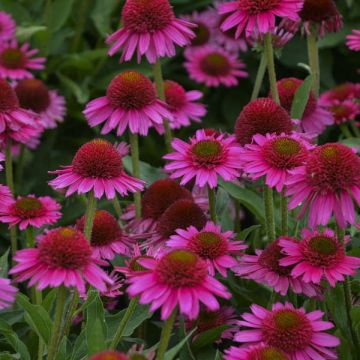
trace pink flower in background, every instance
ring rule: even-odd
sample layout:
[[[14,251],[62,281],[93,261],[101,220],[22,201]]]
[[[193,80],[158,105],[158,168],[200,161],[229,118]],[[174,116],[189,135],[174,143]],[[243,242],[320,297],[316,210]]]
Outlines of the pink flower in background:
[[[192,49],[189,51],[185,52],[185,57],[186,61],[184,65],[189,74],[190,78],[199,83],[204,84],[209,87],[217,87],[221,85],[228,87],[237,86],[239,78],[244,78],[248,77],[248,73],[244,70],[246,65],[240,61],[235,55],[217,46],[211,45],[201,47]]]
[[[207,185],[212,188],[217,187],[218,181],[218,176],[225,181],[231,181],[240,176],[241,160],[241,148],[235,141],[234,136],[226,136],[223,134],[218,135],[214,134],[208,136],[204,130],[198,130],[194,137],[190,138],[189,144],[179,139],[174,139],[172,143],[175,152],[165,155],[163,158],[170,161],[165,165],[165,170],[169,172],[171,178],[181,178],[181,185],[187,184],[191,179],[195,178],[195,184],[201,187]]]
[[[347,35],[346,40],[347,38],[346,45],[347,43],[348,48],[354,51],[360,51],[360,30],[358,30],[354,29],[350,35]]]
[[[126,355],[126,354],[115,351],[109,350],[107,351],[102,352],[92,355],[89,360],[129,360],[129,359]]]
[[[285,266],[292,266],[291,275],[295,278],[299,278],[308,283],[320,284],[322,279],[326,279],[332,287],[335,287],[337,281],[344,281],[346,275],[355,275],[356,269],[360,268],[360,258],[348,256],[346,256],[344,246],[335,235],[333,231],[328,228],[321,232],[316,231],[312,232],[306,229],[302,231],[302,238],[301,242],[291,241],[285,238],[280,239],[279,244],[284,255],[279,264]]]
[[[125,71],[113,79],[107,89],[106,96],[95,99],[89,102],[83,112],[90,126],[93,127],[104,123],[101,133],[106,134],[117,128],[117,135],[122,135],[127,128],[133,134],[147,135],[150,127],[155,126],[161,126],[163,123],[163,119],[172,120],[172,116],[165,103],[159,100],[157,97],[155,89],[151,81],[141,73],[134,71]]]
[[[72,228],[68,227],[66,228],[57,228],[46,233],[41,239],[37,248],[31,248],[17,251],[14,260],[18,263],[8,272],[15,276],[16,281],[20,282],[29,280],[29,287],[34,286],[40,291],[48,287],[58,287],[62,285],[66,287],[75,287],[82,296],[86,291],[86,282],[103,293],[107,290],[107,285],[113,282],[109,276],[98,266],[92,256],[92,250],[90,244],[81,232]]]
[[[3,42],[11,39],[14,38],[16,30],[16,23],[10,14],[6,13],[8,12],[1,11],[0,14],[0,41]]]
[[[232,296],[223,285],[216,279],[208,275],[207,263],[195,254],[187,250],[175,250],[166,254],[158,260],[152,259],[143,259],[138,261],[146,270],[140,271],[129,278],[130,285],[127,290],[131,297],[139,296],[141,304],[151,304],[150,311],[154,311],[161,307],[161,319],[165,320],[169,317],[176,306],[179,306],[180,313],[186,315],[190,319],[194,319],[198,316],[200,309],[200,302],[204,304],[208,309],[214,311],[219,309],[219,304],[215,296],[227,299]]]
[[[144,185],[143,181],[132,177],[126,174],[123,167],[121,157],[119,152],[112,144],[105,140],[100,139],[96,139],[83,145],[77,152],[70,166],[65,166],[61,169],[50,173],[58,175],[55,179],[48,183],[56,190],[67,188],[66,196],[69,196],[75,192],[82,194],[90,191],[94,191],[95,197],[100,199],[105,193],[106,199],[113,199],[118,192],[121,196],[126,196],[129,192],[132,193],[143,190]]]
[[[342,124],[342,123],[350,121],[355,120],[360,113],[360,104],[353,100],[346,100],[342,102],[334,101],[333,104],[327,109],[332,113],[335,123],[338,124]]]
[[[9,205],[13,200],[13,198],[12,194],[10,190],[7,186],[3,185],[0,184],[0,204],[3,206]]]
[[[15,301],[15,297],[18,290],[17,288],[11,285],[11,283],[10,279],[0,277],[0,310],[10,307]]]
[[[140,62],[143,55],[151,63],[155,63],[158,58],[163,57],[172,57],[176,55],[175,45],[182,47],[188,45],[195,36],[191,29],[196,27],[196,25],[182,19],[177,19],[168,0],[154,0],[150,1],[138,0],[127,0],[122,10],[122,27],[107,38],[106,42],[112,45],[108,54],[112,56],[121,49],[123,51],[119,62],[131,60],[135,54],[138,62]]]
[[[291,360],[283,351],[272,346],[267,345],[263,344],[253,346],[231,347],[225,351],[225,355],[224,360]]]
[[[32,71],[36,70],[40,70],[44,69],[44,63],[46,62],[46,58],[42,57],[33,57],[38,53],[38,49],[31,49],[29,43],[25,43],[21,46],[19,46],[16,40],[12,39],[11,41],[0,43],[0,77],[7,78],[12,80],[16,80],[33,77]]]
[[[258,305],[252,305],[251,308],[252,313],[244,313],[242,316],[243,320],[238,322],[240,326],[252,328],[249,330],[241,330],[235,335],[234,340],[246,344],[251,344],[263,343],[283,351],[288,355],[290,360],[309,359],[309,360],[328,359],[337,359],[337,356],[333,349],[340,345],[340,339],[323,331],[335,327],[331,322],[321,320],[324,313],[318,310],[306,313],[304,308],[295,309],[292,304],[286,302],[285,304],[277,303],[272,306],[272,310],[268,310]]]

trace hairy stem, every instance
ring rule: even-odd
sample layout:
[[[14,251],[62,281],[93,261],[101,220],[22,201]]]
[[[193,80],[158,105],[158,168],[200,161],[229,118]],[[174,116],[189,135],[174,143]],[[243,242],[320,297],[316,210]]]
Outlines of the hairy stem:
[[[215,189],[210,188],[210,186],[208,186],[208,197],[210,216],[211,220],[215,223],[217,222],[216,209],[216,196]]]
[[[131,149],[132,168],[134,177],[140,179],[140,173],[139,152],[138,135],[136,134],[132,134],[131,131],[129,133]],[[137,191],[134,195],[135,210],[136,218],[141,218],[141,192]]]
[[[163,360],[165,354],[168,347],[172,331],[176,316],[177,312],[177,308],[175,306],[175,308],[170,316],[165,322],[162,331],[161,335],[160,342],[156,358],[156,360]]]
[[[261,55],[260,63],[258,69],[256,77],[255,83],[251,97],[251,100],[255,100],[259,95],[263,81],[265,74],[267,66],[267,57],[265,52],[264,51]]]
[[[276,73],[274,59],[274,52],[272,42],[272,37],[271,33],[267,33],[265,36],[264,43],[264,49],[266,56],[267,66],[270,85],[271,94],[273,99],[276,103],[280,104],[280,101],[277,86]]]

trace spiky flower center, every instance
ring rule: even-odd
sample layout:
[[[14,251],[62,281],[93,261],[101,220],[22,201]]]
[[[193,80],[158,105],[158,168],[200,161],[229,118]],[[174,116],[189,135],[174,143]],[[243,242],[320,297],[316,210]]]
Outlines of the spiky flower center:
[[[15,202],[13,210],[14,210],[14,215],[24,219],[33,218],[38,217],[44,215],[45,211],[46,211],[41,201],[35,198],[31,197],[23,197]]]
[[[273,10],[275,10],[278,6],[280,2],[279,0],[241,0],[237,2],[240,10],[245,12],[252,16],[256,15]]]
[[[281,351],[273,347],[267,347],[259,350],[255,350],[254,353],[249,355],[249,360],[288,360],[288,357]]]
[[[189,248],[198,255],[202,258],[207,259],[215,259],[225,254],[227,250],[227,244],[224,238],[218,234],[213,232],[207,231],[202,231],[197,234],[190,240],[189,244]]]
[[[11,69],[23,69],[26,63],[26,57],[23,52],[19,49],[13,48],[8,48],[4,50],[3,50],[1,54],[0,55],[0,63],[5,67]]]
[[[220,53],[214,52],[206,55],[201,59],[199,65],[202,71],[207,74],[211,76],[226,76],[230,73],[231,69],[231,65],[227,57]]]
[[[19,107],[19,101],[15,92],[5,79],[0,79],[0,110],[1,112],[10,111]]]
[[[137,33],[151,33],[162,30],[168,26],[175,17],[171,6],[168,0],[127,0],[123,8],[122,17],[125,28]]]
[[[301,18],[305,21],[309,21],[320,22],[324,21],[338,15],[338,11],[335,2],[332,0],[305,0],[304,5],[302,10],[299,14]]]
[[[198,26],[194,29],[195,37],[192,41],[191,44],[194,46],[200,46],[205,44],[209,42],[210,36],[210,31],[207,25],[201,22],[194,23]]]
[[[119,176],[122,172],[122,162],[120,154],[112,144],[107,141],[100,139],[96,139],[83,145],[77,152],[72,162],[74,172],[84,177],[102,178],[107,179]]]
[[[281,252],[281,248],[279,245],[279,239],[267,245],[261,254],[259,258],[259,264],[264,267],[276,273],[281,276],[290,276],[291,268],[282,266],[279,263],[284,256]]]
[[[168,80],[164,82],[164,88],[165,92],[166,102],[170,108],[171,109],[175,111],[180,110],[183,108],[187,101],[186,97],[186,93],[183,87],[177,83],[173,81]]]
[[[198,165],[203,166],[214,166],[218,165],[221,161],[223,156],[223,146],[219,141],[214,139],[215,140],[201,140],[194,144],[191,148],[191,153],[194,160]]]
[[[107,89],[106,95],[110,103],[113,107],[127,110],[136,109],[141,109],[146,106],[152,104],[156,99],[156,94],[154,86],[148,78],[139,72],[133,71],[126,71],[114,77]]]

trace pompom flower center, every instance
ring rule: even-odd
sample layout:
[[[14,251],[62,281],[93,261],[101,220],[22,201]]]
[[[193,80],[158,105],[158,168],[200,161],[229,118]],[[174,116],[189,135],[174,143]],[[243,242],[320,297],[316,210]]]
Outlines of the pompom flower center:
[[[0,79],[0,111],[4,112],[5,111],[9,111],[19,107],[19,102],[17,96],[15,92],[5,79]]]
[[[164,88],[165,92],[166,102],[170,108],[170,109],[175,111],[180,110],[183,108],[187,101],[186,98],[186,93],[183,87],[177,83],[176,82],[168,80],[164,82]]]
[[[267,348],[257,349],[253,350],[248,356],[248,360],[288,360],[288,357],[281,351],[273,347],[265,347]]]
[[[41,80],[35,79],[26,79],[19,82],[15,89],[17,95],[20,102],[20,106],[26,109],[30,109],[37,113],[39,113],[46,110],[50,103],[50,97],[49,92],[47,87]]]
[[[205,56],[200,60],[200,64],[199,64],[202,71],[211,76],[227,76],[230,72],[231,66],[229,60],[223,55],[219,53],[214,52],[209,54]]]
[[[226,319],[222,310],[214,311],[210,311],[202,310],[191,328],[197,327],[197,329],[196,333],[200,333],[223,325],[226,324]]]
[[[305,21],[309,21],[320,22],[328,19],[339,14],[335,2],[332,0],[305,0],[304,5],[302,10],[299,14],[301,18]]]
[[[279,5],[279,0],[239,0],[241,1],[238,1],[239,10],[244,11],[250,15],[254,16],[268,11],[273,10]]]
[[[107,89],[106,95],[110,103],[113,107],[128,110],[137,109],[141,109],[146,106],[152,104],[156,99],[156,94],[154,86],[148,78],[139,72],[133,71],[126,71],[121,74],[117,75],[111,82]]]
[[[225,254],[227,249],[227,245],[223,238],[218,234],[213,232],[203,231],[195,235],[190,241],[189,246],[191,250],[202,258],[207,259],[215,259]]]
[[[0,63],[5,67],[11,69],[19,69],[24,67],[26,63],[26,58],[22,51],[18,49],[10,48],[4,50],[3,51],[0,56]]]
[[[81,232],[72,228],[59,228],[61,229],[56,229],[49,232],[41,239],[39,246],[39,256],[42,261],[52,268],[79,269],[89,264],[92,255],[92,251],[89,243]]]
[[[122,17],[125,28],[137,33],[152,33],[166,28],[174,18],[174,14],[171,6],[168,0],[128,0],[125,4],[122,13]]]
[[[191,44],[194,46],[200,46],[205,44],[208,43],[208,42],[210,38],[210,32],[208,26],[205,24],[201,22],[194,23],[198,26],[194,29],[195,37],[192,41]]]
[[[292,270],[288,267],[280,266],[279,261],[285,256],[281,253],[281,249],[278,239],[268,245],[261,254],[259,258],[259,264],[264,267],[282,276],[290,276]]]
[[[43,215],[45,211],[44,207],[40,200],[30,197],[23,197],[15,202],[14,207],[14,213],[21,218],[33,218],[38,217]]]
[[[160,259],[155,271],[160,281],[174,288],[189,287],[194,287],[201,284],[207,275],[207,269],[206,265],[198,256],[191,252],[186,250],[176,250],[167,254]]]
[[[223,153],[223,148],[220,142],[216,140],[201,140],[193,145],[190,150],[195,160],[200,166],[205,165],[217,165],[221,161]]]
[[[346,118],[348,118],[350,114],[349,108],[344,105],[338,104],[340,105],[335,105],[330,108],[331,113],[332,112],[336,119],[339,119],[350,120]]]
[[[304,349],[309,345],[313,334],[313,330],[310,322],[304,314],[294,309],[281,309],[272,312],[268,317],[264,319],[264,324],[263,335],[266,343],[291,354]]]
[[[102,178],[108,179],[119,176],[123,171],[121,156],[113,145],[107,141],[100,139],[96,139],[83,145],[77,152],[72,162],[74,172],[83,177]]]

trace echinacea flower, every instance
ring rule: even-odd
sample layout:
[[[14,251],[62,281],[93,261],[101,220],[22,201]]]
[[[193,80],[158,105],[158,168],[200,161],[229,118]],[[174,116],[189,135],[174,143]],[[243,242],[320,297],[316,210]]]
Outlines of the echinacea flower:
[[[355,101],[360,98],[360,83],[355,83],[347,82],[338,85],[331,89],[321,94],[320,100],[322,106],[331,106],[335,101],[340,103],[349,100]]]
[[[239,78],[244,78],[248,77],[248,73],[244,70],[246,66],[237,57],[237,56],[215,45],[207,45],[202,47],[194,48],[189,51],[185,52],[185,62],[184,66],[188,72],[190,78],[199,83],[204,84],[209,87],[218,87],[221,85],[228,87],[237,86]]]
[[[69,227],[65,228],[58,228],[50,231],[43,235],[36,248],[25,249],[17,251],[14,260],[18,263],[8,272],[15,276],[16,281],[20,282],[25,281],[30,279],[29,286],[35,286],[40,291],[48,287],[58,287],[62,285],[66,287],[75,287],[81,295],[85,295],[86,285],[85,281],[95,288],[102,292],[107,290],[106,283],[113,283],[110,278],[96,263],[92,255],[92,248],[82,232],[72,228]]]
[[[200,308],[200,302],[204,304],[208,309],[214,311],[219,309],[219,304],[215,296],[228,299],[232,296],[223,285],[217,280],[209,275],[207,265],[202,259],[195,254],[187,250],[175,250],[166,254],[158,260],[152,259],[143,259],[138,261],[145,269],[145,271],[140,271],[128,279],[130,284],[127,290],[131,297],[139,296],[141,304],[151,304],[150,311],[154,311],[161,307],[161,319],[165,320],[169,317],[176,306],[179,306],[180,313],[186,315],[190,319],[194,319],[198,316]]]
[[[126,355],[126,354],[111,350],[107,350],[93,355],[88,359],[91,360],[130,360]]]
[[[0,277],[0,310],[4,309],[9,307],[14,303],[16,294],[18,290],[17,288],[12,285],[10,279]]]
[[[166,242],[167,247],[178,249],[187,249],[195,253],[207,263],[210,275],[214,276],[217,270],[223,277],[227,277],[227,270],[233,268],[238,263],[235,257],[242,255],[240,252],[248,247],[240,241],[234,241],[234,233],[231,231],[222,232],[220,226],[209,221],[203,228],[199,230],[193,226],[191,226],[185,229],[177,229],[175,235],[170,236],[170,240]]]
[[[106,300],[113,300],[113,299],[118,297],[123,294],[122,288],[124,284],[125,281],[116,270],[112,270],[109,276],[112,281],[112,283],[107,283],[107,289],[99,294],[101,295],[99,296],[106,298]],[[111,303],[113,302],[109,301],[106,303],[106,307],[109,311],[109,304],[113,304]]]
[[[224,360],[291,360],[283,351],[272,346],[267,345],[263,344],[253,346],[247,346],[237,347],[233,346],[226,350],[225,353]]]
[[[7,186],[0,184],[0,204],[3,206],[9,205],[13,200],[13,198],[12,194],[10,190]]]
[[[302,239],[300,242],[296,241],[290,241],[285,238],[280,238],[279,245],[284,256],[280,261],[281,266],[292,266],[291,274],[294,278],[298,278],[307,283],[320,284],[322,279],[326,279],[332,287],[335,287],[337,281],[344,281],[346,275],[355,275],[356,269],[360,268],[360,258],[347,256],[343,245],[335,235],[331,229],[326,228],[323,232],[316,231],[312,232],[306,229],[302,230]]]
[[[60,96],[56,90],[49,90],[42,80],[36,79],[23,79],[16,85],[15,90],[22,108],[31,110],[39,115],[41,126],[45,129],[52,129],[56,127],[58,122],[63,122],[66,110],[64,97]]]
[[[331,106],[327,108],[331,112],[334,119],[335,124],[342,124],[342,123],[350,121],[355,120],[360,113],[360,104],[355,101],[355,99],[353,100],[346,100],[342,102],[337,101],[335,100]]]
[[[172,116],[165,103],[158,99],[153,84],[147,77],[140,73],[135,71],[126,71],[116,76],[110,83],[104,96],[93,100],[88,103],[83,113],[87,119],[90,126],[93,127],[104,123],[101,133],[106,134],[117,128],[117,135],[122,135],[127,128],[134,134],[147,135],[150,127],[155,126],[161,126],[164,119],[172,121]]]
[[[281,248],[279,245],[279,238],[266,246],[265,250],[256,250],[256,255],[248,255],[246,254],[241,257],[237,266],[233,268],[234,273],[239,276],[244,278],[253,280],[259,283],[272,287],[274,291],[284,296],[288,293],[289,287],[295,294],[305,294],[306,296],[313,297],[317,295],[315,287],[302,281],[301,279],[293,278],[291,274],[292,267],[281,265],[281,260],[286,256],[281,253]],[[287,238],[289,242],[294,240]]]
[[[211,188],[217,187],[218,181],[218,176],[225,181],[230,181],[240,176],[240,164],[241,148],[236,142],[234,136],[226,136],[223,134],[218,135],[214,134],[208,136],[203,129],[197,131],[194,137],[190,138],[188,143],[176,138],[172,141],[172,146],[175,151],[163,157],[169,162],[165,165],[165,170],[169,172],[172,179],[181,178],[181,185],[187,184],[191,179],[195,178],[195,184],[201,187],[207,185]]]
[[[108,53],[111,57],[122,48],[122,54],[119,62],[128,61],[136,54],[138,63],[144,54],[149,63],[155,63],[158,58],[163,57],[172,57],[176,55],[175,45],[182,47],[188,45],[195,36],[191,29],[196,27],[196,25],[182,19],[176,18],[172,8],[168,0],[127,0],[122,10],[122,27],[107,38],[106,42],[112,45]]]
[[[346,45],[347,43],[348,48],[354,51],[360,51],[360,30],[358,30],[354,29],[350,35],[347,35],[346,40],[347,38]]]
[[[355,213],[353,199],[360,205],[360,160],[350,147],[337,143],[330,143],[318,147],[310,153],[304,165],[290,171],[290,175],[286,183],[287,187],[286,195],[292,196],[289,202],[289,209],[293,209],[300,205],[302,207],[299,217],[303,216],[307,209],[309,209],[308,224],[312,229],[317,225],[327,225],[333,213],[336,221],[340,227],[345,227],[347,223],[355,224]]]
[[[32,194],[27,196],[21,196],[7,204],[0,204],[0,222],[7,223],[12,227],[18,225],[20,230],[24,230],[30,226],[37,228],[39,228],[45,225],[51,225],[55,223],[60,219],[61,215],[60,211],[61,207],[55,200],[48,196],[40,197],[36,197]]]
[[[263,135],[270,134],[275,134],[279,135],[283,133],[290,134],[293,129],[293,124],[287,111],[270,98],[260,98],[252,101],[243,108],[235,124],[235,135],[238,142],[243,146],[247,144],[251,144],[254,135],[259,134]]]
[[[0,77],[9,79],[13,80],[17,80],[27,78],[33,78],[32,70],[40,70],[44,69],[44,63],[46,62],[46,58],[42,57],[33,57],[38,53],[38,49],[31,49],[29,43],[25,43],[21,46],[19,46],[16,40],[14,39],[7,42],[2,42],[0,45]]]
[[[288,356],[290,360],[295,360],[306,359],[310,360],[327,359],[337,359],[337,354],[331,349],[337,347],[340,343],[338,338],[323,331],[333,328],[333,323],[322,320],[323,312],[318,310],[307,313],[303,308],[296,309],[291,303],[286,302],[285,304],[277,303],[273,305],[270,311],[258,305],[252,305],[251,308],[252,313],[244,313],[242,316],[243,320],[238,322],[240,326],[252,328],[249,330],[241,330],[235,335],[234,340],[242,343],[251,344],[263,343],[266,345],[274,347],[285,352]]]
[[[304,0],[238,0],[224,3],[219,6],[219,12],[221,15],[226,14],[226,17],[221,26],[222,31],[226,31],[232,28],[236,27],[235,37],[239,38],[241,34],[245,31],[247,37],[254,33],[265,34],[270,32],[274,29],[276,17],[286,18],[295,21],[299,20],[299,12],[303,6]]]
[[[16,30],[16,23],[10,14],[6,13],[8,12],[1,11],[0,14],[0,41],[3,42],[11,39],[14,38]]]
[[[243,163],[242,167],[245,173],[249,174],[252,179],[256,180],[264,176],[266,185],[272,188],[276,188],[277,192],[281,192],[288,177],[291,170],[304,164],[308,156],[308,152],[312,147],[309,143],[302,139],[299,135],[295,133],[291,135],[282,134],[280,135],[272,135],[268,134],[264,136],[259,134],[253,136],[253,143],[245,145],[242,152],[241,159]]]
[[[104,195],[109,199],[114,199],[116,192],[122,196],[126,196],[130,192],[142,191],[144,182],[141,180],[131,177],[125,173],[122,163],[122,160],[119,152],[112,144],[105,140],[100,139],[96,139],[81,146],[75,155],[71,164],[51,173],[58,175],[58,177],[48,183],[56,190],[67,188],[66,196],[69,196],[75,192],[82,194],[90,191],[94,191],[95,197],[100,198]]]
[[[92,247],[94,257],[99,259],[112,260],[116,254],[123,255],[128,253],[127,247],[124,241],[127,235],[123,233],[115,217],[105,210],[96,210],[94,217],[90,243]],[[76,228],[83,232],[85,224],[85,215],[76,222]]]

